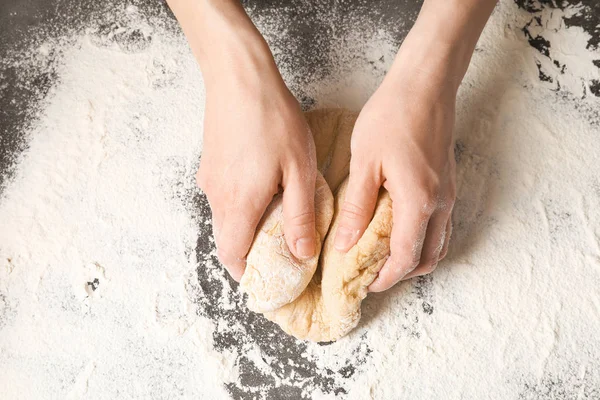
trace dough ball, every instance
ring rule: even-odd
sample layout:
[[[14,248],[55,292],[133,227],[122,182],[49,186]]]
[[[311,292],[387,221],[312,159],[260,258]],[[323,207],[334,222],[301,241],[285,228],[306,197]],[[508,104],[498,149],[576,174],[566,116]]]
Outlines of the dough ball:
[[[361,303],[367,293],[367,288],[374,280],[389,254],[389,239],[392,227],[392,202],[386,190],[381,188],[374,215],[367,229],[357,244],[346,253],[341,253],[334,249],[335,234],[338,224],[338,215],[344,199],[350,160],[350,138],[357,114],[339,109],[326,109],[305,113],[315,140],[318,166],[321,174],[317,179],[315,201],[317,237],[319,241],[316,256],[308,260],[300,261],[291,254],[283,235],[282,199],[279,195],[273,200],[261,222],[247,259],[247,267],[241,281],[240,289],[248,294],[248,306],[251,310],[264,313],[267,318],[275,322],[286,332],[298,338],[321,342],[336,340],[345,335],[357,325],[361,314]]]
[[[247,305],[250,310],[262,313],[275,310],[297,298],[306,287],[310,281],[317,268],[322,244],[330,225],[333,215],[333,195],[324,178],[318,173],[316,184],[315,203],[316,225],[316,236],[317,244],[315,256],[307,260],[300,260],[293,256],[284,237],[283,201],[281,193],[276,196],[267,209],[261,221],[258,226],[256,235],[247,257],[246,269],[240,281],[240,288],[248,295]]]

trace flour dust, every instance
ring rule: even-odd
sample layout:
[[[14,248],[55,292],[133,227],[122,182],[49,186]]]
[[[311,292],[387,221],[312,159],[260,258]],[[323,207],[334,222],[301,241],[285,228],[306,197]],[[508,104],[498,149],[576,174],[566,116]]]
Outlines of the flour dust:
[[[208,203],[193,181],[201,154],[204,95],[202,76],[171,15],[122,4],[75,29],[35,36],[24,51],[9,51],[0,63],[35,93],[25,113],[29,116],[11,132],[20,138],[3,170],[0,204],[0,389],[9,399],[54,398],[358,399],[433,398],[545,398],[592,399],[600,397],[600,266],[600,98],[595,93],[600,55],[592,31],[566,23],[587,10],[585,3],[559,8],[545,3],[500,1],[478,45],[458,98],[456,130],[458,196],[453,218],[454,232],[449,255],[432,275],[405,282],[385,293],[367,296],[360,326],[347,337],[327,346],[298,341],[284,334],[273,324],[247,310],[242,297],[215,257]],[[270,44],[287,83],[306,109],[331,106],[359,109],[382,80],[417,11],[400,4],[396,14],[377,9],[378,4],[328,7],[291,2],[287,7],[248,5],[249,12]],[[295,43],[303,28],[293,22],[300,14],[313,29]],[[0,93],[9,93],[12,83],[2,79]]]

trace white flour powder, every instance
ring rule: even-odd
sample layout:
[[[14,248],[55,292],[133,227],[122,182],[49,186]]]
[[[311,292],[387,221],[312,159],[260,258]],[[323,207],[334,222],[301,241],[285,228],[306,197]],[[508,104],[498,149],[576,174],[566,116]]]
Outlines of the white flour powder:
[[[406,282],[382,294],[370,295],[363,305],[364,319],[350,336],[330,345],[294,344],[310,367],[307,372],[293,357],[274,357],[249,335],[247,322],[230,318],[243,302],[210,254],[196,255],[197,240],[209,246],[206,211],[199,212],[194,176],[200,154],[204,95],[200,72],[182,37],[130,6],[122,26],[108,31],[92,28],[84,34],[35,44],[28,56],[3,61],[24,70],[60,52],[56,82],[44,99],[34,123],[27,130],[27,146],[0,200],[0,392],[5,399],[244,398],[336,398],[363,399],[600,398],[600,98],[592,96],[586,86],[600,75],[592,62],[600,53],[587,46],[588,35],[580,28],[563,26],[562,18],[579,10],[544,10],[529,32],[552,40],[549,57],[530,47],[522,30],[532,17],[506,0],[496,10],[480,42],[459,95],[457,117],[458,198],[454,216],[454,235],[449,255],[432,276]],[[328,67],[310,74],[296,70],[278,41],[288,21],[285,11],[254,16],[272,46],[287,82],[306,105],[360,108],[384,76],[398,45],[390,33],[365,16],[350,16],[354,29],[341,33],[331,30],[332,41],[322,51]],[[217,288],[218,300],[212,302],[205,284],[208,277]],[[226,346],[214,338],[235,337],[238,344]],[[267,384],[247,377],[270,377]],[[284,389],[297,395],[272,394]],[[539,80],[541,70],[552,79]]]

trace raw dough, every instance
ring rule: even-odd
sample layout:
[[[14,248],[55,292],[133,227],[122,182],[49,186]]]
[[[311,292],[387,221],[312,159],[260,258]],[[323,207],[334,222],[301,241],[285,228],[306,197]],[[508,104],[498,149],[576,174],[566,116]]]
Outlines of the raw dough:
[[[334,250],[334,239],[338,223],[337,216],[343,201],[348,177],[350,157],[350,138],[357,114],[339,109],[325,109],[305,113],[315,140],[319,173],[316,185],[315,203],[317,236],[319,244],[316,257],[302,262],[291,254],[283,236],[282,196],[276,196],[263,217],[247,259],[247,266],[239,287],[248,295],[248,307],[280,325],[284,331],[298,338],[322,342],[336,340],[345,335],[357,325],[361,314],[360,305],[367,293],[367,288],[377,275],[389,253],[389,241],[392,225],[392,202],[386,190],[381,188],[373,219],[357,244],[345,254]]]

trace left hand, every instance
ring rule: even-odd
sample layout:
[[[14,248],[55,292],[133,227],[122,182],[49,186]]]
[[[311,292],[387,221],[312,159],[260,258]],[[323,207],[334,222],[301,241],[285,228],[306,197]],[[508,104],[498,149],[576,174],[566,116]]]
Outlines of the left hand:
[[[433,71],[415,66],[407,57],[408,52],[401,51],[386,78],[361,111],[353,132],[351,147],[352,155],[349,182],[344,203],[340,213],[341,220],[335,240],[335,247],[340,251],[348,251],[361,237],[372,218],[380,186],[388,190],[393,201],[393,227],[390,240],[391,255],[368,290],[376,292],[386,290],[401,280],[430,273],[446,255],[452,227],[451,216],[456,194],[455,164],[453,141],[453,131],[457,85],[439,70]]]

